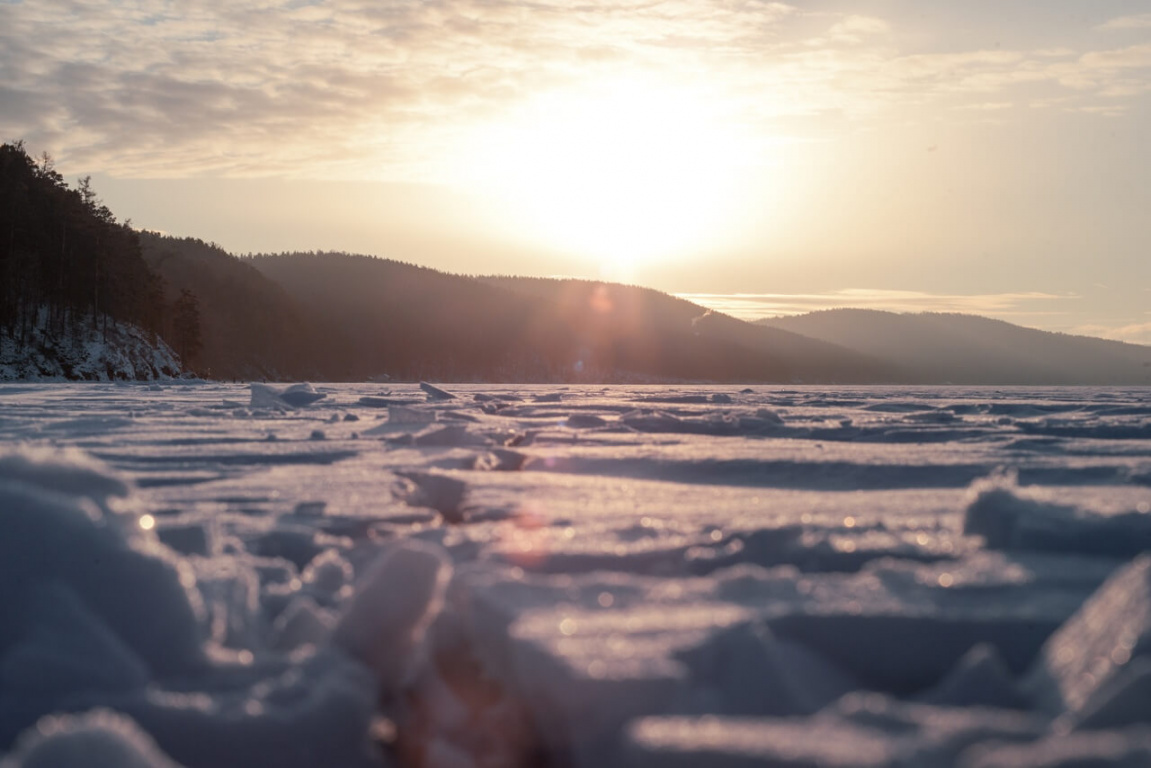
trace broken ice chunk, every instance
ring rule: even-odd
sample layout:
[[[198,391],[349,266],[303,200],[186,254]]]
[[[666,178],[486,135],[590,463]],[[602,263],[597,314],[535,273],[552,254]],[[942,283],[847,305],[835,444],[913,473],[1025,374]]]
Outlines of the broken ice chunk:
[[[573,413],[566,418],[565,425],[570,428],[577,429],[584,429],[602,427],[606,425],[607,421],[601,417],[593,414],[577,413]]]
[[[399,473],[405,482],[397,488],[396,495],[411,506],[430,507],[439,512],[448,523],[462,523],[464,518],[461,507],[467,488],[464,482],[446,475],[417,472]]]
[[[428,401],[444,400],[455,399],[455,395],[429,383],[421,381],[419,385],[421,390],[428,394]]]
[[[453,447],[485,445],[489,444],[489,440],[482,435],[470,432],[465,425],[455,424],[438,428],[428,429],[414,436],[413,444],[420,447]]]
[[[522,453],[507,449],[496,448],[485,454],[475,458],[474,469],[485,471],[518,471],[523,467],[528,457]]]
[[[741,624],[720,632],[699,646],[681,655],[682,660],[691,668],[693,683],[714,690],[716,713],[736,715],[794,715],[811,714],[849,691],[861,687],[850,676],[816,653],[796,643],[778,639],[763,623]]]
[[[357,585],[355,592],[338,621],[332,636],[333,644],[370,666],[384,690],[395,691],[409,678],[416,666],[416,656],[426,630],[441,608],[444,594],[452,569],[446,554],[437,546],[417,541],[406,541],[385,551],[372,565]]]
[[[1108,579],[1044,645],[1027,681],[1039,706],[1050,713],[1077,712],[1084,709],[1104,686],[1114,679],[1127,664],[1138,657],[1151,655],[1151,556],[1145,554]]]
[[[1052,497],[1050,491],[1019,487],[1014,474],[997,474],[978,480],[971,487],[971,499],[965,512],[964,533],[968,535],[982,535],[989,549],[1069,552],[1114,557],[1132,557],[1151,548],[1151,516],[1137,511],[1121,514],[1105,514],[1060,503]]]
[[[1074,720],[1076,729],[1089,729],[1118,728],[1141,724],[1146,725],[1151,724],[1151,658],[1142,657],[1135,660],[1097,691]]]
[[[317,392],[311,384],[305,383],[292,385],[282,390],[263,383],[253,382],[250,386],[251,397],[250,408],[270,408],[291,409],[305,407],[321,399],[326,398],[326,394]]]
[[[959,660],[953,670],[920,699],[928,703],[960,707],[981,706],[1011,709],[1026,709],[1027,702],[1016,686],[1009,667],[996,647],[987,643],[981,643],[976,645]]]

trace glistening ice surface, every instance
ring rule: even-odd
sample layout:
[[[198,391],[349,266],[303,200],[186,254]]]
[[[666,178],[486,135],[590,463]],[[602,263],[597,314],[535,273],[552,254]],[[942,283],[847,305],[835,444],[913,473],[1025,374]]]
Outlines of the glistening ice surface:
[[[1055,767],[1151,765],[1151,557],[1151,392],[1146,389],[579,387],[320,385],[169,385],[2,385],[0,391],[0,745],[3,768],[77,766],[423,766],[432,767],[789,766]]]

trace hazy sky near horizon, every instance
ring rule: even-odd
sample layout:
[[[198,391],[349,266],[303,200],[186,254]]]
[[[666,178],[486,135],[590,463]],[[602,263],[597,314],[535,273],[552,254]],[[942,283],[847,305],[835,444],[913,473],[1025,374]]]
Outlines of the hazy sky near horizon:
[[[1151,342],[1151,0],[889,0],[766,2],[755,0],[426,0],[0,0],[0,139],[24,139],[32,152],[49,151],[69,179],[88,174],[112,211],[138,226],[217,242],[235,252],[318,249],[371,253],[458,272],[602,277],[650,285],[747,317],[835,306],[972,311],[1034,326]]]

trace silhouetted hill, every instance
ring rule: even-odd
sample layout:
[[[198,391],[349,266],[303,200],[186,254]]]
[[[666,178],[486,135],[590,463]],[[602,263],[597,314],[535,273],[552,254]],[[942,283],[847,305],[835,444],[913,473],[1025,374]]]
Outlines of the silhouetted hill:
[[[361,379],[385,373],[397,379],[516,381],[643,381],[676,380],[727,381],[877,381],[891,378],[884,366],[851,352],[785,332],[760,329],[653,290],[585,281],[506,278],[470,278],[389,260],[338,253],[299,253],[250,257],[245,261],[282,287],[310,316],[336,327],[349,340],[351,353],[342,359],[337,377]]]
[[[390,260],[340,253],[297,253],[249,257],[243,261],[277,284],[311,316],[340,329],[350,344],[336,372],[340,378],[363,379],[384,374],[403,379],[432,378],[447,380],[474,379],[533,380],[548,376],[546,361],[533,359],[533,349],[523,341],[529,337],[530,303],[502,290],[469,278]]]
[[[1025,328],[1001,321],[970,315],[935,313],[905,314],[863,309],[834,309],[792,317],[773,318],[756,321],[762,327],[782,329],[832,343],[897,365],[908,383],[1005,384],[1151,384],[1151,347]]]
[[[594,351],[593,363],[605,370],[620,369],[655,373],[689,379],[793,382],[806,381],[869,383],[891,380],[896,376],[891,366],[833,344],[803,337],[784,330],[761,328],[653,289],[583,280],[510,277],[485,277],[486,282],[541,300],[547,309],[547,320],[575,331],[579,345]]]
[[[278,285],[245,262],[217,247],[192,238],[175,238],[144,232],[139,237],[149,267],[163,278],[166,292],[172,301],[186,290],[194,296],[198,305],[201,350],[190,363],[203,376],[230,379],[330,378],[341,355],[340,332],[308,314]]]

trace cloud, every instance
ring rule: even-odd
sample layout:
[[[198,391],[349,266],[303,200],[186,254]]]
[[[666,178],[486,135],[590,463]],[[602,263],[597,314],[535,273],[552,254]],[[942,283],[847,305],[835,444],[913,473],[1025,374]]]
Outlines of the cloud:
[[[1136,45],[1114,50],[1091,52],[1083,55],[1080,60],[1083,67],[1089,70],[1095,70],[1110,71],[1126,69],[1142,69],[1151,68],[1151,43]]]
[[[96,0],[7,0],[0,3],[0,138],[25,138],[31,147],[56,153],[60,168],[135,176],[291,176],[418,181],[436,180],[455,148],[466,147],[477,126],[491,123],[539,94],[635,75],[709,92],[726,105],[726,118],[765,131],[787,117],[815,116],[843,122],[904,121],[908,110],[946,102],[948,106],[1031,102],[1009,95],[1013,89],[1044,85],[1075,91],[1079,107],[1103,107],[1112,115],[1143,94],[1151,45],[1095,50],[1063,48],[906,53],[923,47],[893,19],[842,13],[816,13],[786,3],[743,0],[488,0],[141,0],[108,3]]]
[[[1013,108],[1013,102],[981,102],[979,103],[966,104],[956,107],[959,109],[977,111],[998,111]]]
[[[1112,19],[1096,28],[1100,30],[1108,31],[1121,30],[1146,29],[1151,29],[1151,13],[1145,13],[1120,17]]]
[[[833,25],[828,34],[829,38],[835,42],[860,43],[872,37],[886,34],[892,30],[890,24],[884,20],[873,17],[851,15]]]
[[[824,293],[800,294],[715,294],[681,293],[677,296],[712,309],[745,319],[798,314],[834,308],[862,308],[901,312],[956,312],[1000,316],[1043,314],[1040,310],[1027,308],[1034,305],[1065,301],[1076,297],[1038,292],[1025,292],[969,295],[941,294],[913,291],[861,289],[846,289]]]
[[[30,0],[0,5],[0,132],[58,152],[61,165],[96,167],[123,175],[254,174],[315,173],[335,176],[416,178],[467,128],[534,94],[588,78],[610,76],[622,67],[690,73],[697,53],[720,47],[735,55],[756,48],[793,9],[782,3],[620,0],[573,5],[559,1],[456,0],[380,2],[325,0],[301,6],[296,0],[250,2],[141,0],[113,4],[72,0]]]
[[[1139,323],[1115,325],[1093,324],[1082,325],[1071,329],[1072,333],[1138,344],[1151,345],[1151,322]]]

